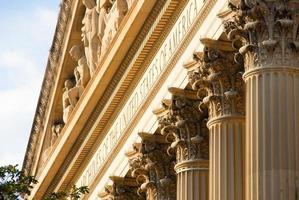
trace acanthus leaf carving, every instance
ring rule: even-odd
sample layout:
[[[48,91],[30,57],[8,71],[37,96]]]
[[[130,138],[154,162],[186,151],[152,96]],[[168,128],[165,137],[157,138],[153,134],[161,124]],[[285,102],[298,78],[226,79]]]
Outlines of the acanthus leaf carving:
[[[140,133],[142,140],[141,144],[136,147],[137,155],[133,157],[129,158],[129,162],[132,175],[140,185],[138,190],[138,194],[146,193],[146,199],[159,200],[176,200],[176,194],[175,190],[176,186],[176,176],[174,170],[174,159],[167,154],[167,149],[168,145],[165,142],[165,137],[159,135],[144,133]]]
[[[207,118],[207,114],[206,110],[202,112],[198,109],[200,102],[197,98],[196,93],[177,88],[170,88],[169,90],[172,94],[172,98],[167,105],[163,104],[167,112],[162,114],[158,115],[159,126],[161,130],[161,134],[166,136],[166,139],[171,142],[167,152],[171,155],[174,151],[176,155],[176,162],[179,163],[185,161],[193,160],[198,159],[202,160],[203,159],[207,160],[209,156],[208,150],[209,148],[208,130],[206,126]]]
[[[283,66],[298,67],[298,59],[299,41],[298,37],[299,15],[299,2],[289,0],[283,1],[277,0],[273,1],[259,0],[241,0],[240,4],[234,7],[235,15],[233,19],[225,23],[225,27],[228,27],[227,35],[229,39],[233,41],[233,44],[237,43],[242,44],[235,48],[239,50],[239,54],[244,57],[245,65],[245,71],[258,67],[277,66]]]
[[[112,184],[110,185],[106,185],[104,191],[99,194],[99,197],[103,200],[145,200],[145,196],[141,194],[142,195],[138,195],[137,190],[139,186],[135,179],[134,178],[124,177],[119,177],[113,176],[109,178],[112,182]]]
[[[225,42],[215,41],[208,39],[203,39],[202,42],[205,45],[203,54],[195,54],[193,59],[195,61],[197,68],[189,70],[188,74],[190,83],[193,89],[197,91],[197,94],[201,102],[198,109],[203,110],[208,107],[210,119],[228,115],[245,115],[244,92],[244,85],[242,77],[243,71],[243,67],[242,62],[236,62],[236,51],[228,47],[232,44]]]

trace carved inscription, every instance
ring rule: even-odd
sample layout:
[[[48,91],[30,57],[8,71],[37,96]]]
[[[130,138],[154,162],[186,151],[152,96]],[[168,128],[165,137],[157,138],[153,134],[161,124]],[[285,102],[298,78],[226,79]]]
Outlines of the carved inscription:
[[[199,14],[200,14],[203,1],[201,0],[191,0],[187,5],[168,36],[157,53],[150,65],[129,99],[120,113],[118,117],[103,140],[91,161],[78,181],[76,185],[89,185],[95,177],[99,171],[102,164],[106,159],[108,155],[121,137],[124,131],[128,125],[135,115],[139,107],[147,96],[157,80],[158,80],[171,58],[174,53],[177,49],[180,43],[184,38]]]

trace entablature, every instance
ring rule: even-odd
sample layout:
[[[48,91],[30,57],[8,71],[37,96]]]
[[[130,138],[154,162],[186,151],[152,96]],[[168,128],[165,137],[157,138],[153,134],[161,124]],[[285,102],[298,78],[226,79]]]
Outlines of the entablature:
[[[119,31],[117,36],[109,48],[108,52],[99,63],[99,67],[94,71],[94,75],[82,94],[78,102],[69,118],[53,151],[53,155],[49,159],[41,175],[43,181],[33,193],[41,195],[48,192],[66,188],[75,181],[78,180],[91,160],[99,144],[103,139],[117,118],[126,101],[128,101],[133,89],[134,89],[159,50],[163,49],[162,43],[168,35],[179,17],[184,6],[189,1],[167,0],[158,2],[163,10],[160,14],[158,10],[150,9],[154,2],[144,1],[135,1],[132,5],[132,9]],[[188,30],[179,40],[180,46],[183,50],[208,15],[210,11],[217,1],[205,1],[203,6],[201,0],[194,0],[191,2],[200,2],[202,6],[198,15],[194,15],[194,21],[189,24],[194,30]],[[136,28],[140,29],[147,15],[150,11],[152,12],[149,16],[143,28],[144,31],[137,31]],[[91,186],[93,190],[97,181],[101,176],[97,174]],[[76,66],[76,62],[68,55],[72,66]],[[170,55],[172,66],[177,60]],[[60,83],[62,90],[64,80],[68,79],[67,75]],[[146,88],[144,83],[144,89],[156,93],[149,88]],[[144,33],[144,37],[135,37]],[[103,167],[107,167],[107,161]],[[81,37],[76,38],[79,42]],[[74,43],[68,47],[73,47]],[[68,54],[67,50],[64,54]]]

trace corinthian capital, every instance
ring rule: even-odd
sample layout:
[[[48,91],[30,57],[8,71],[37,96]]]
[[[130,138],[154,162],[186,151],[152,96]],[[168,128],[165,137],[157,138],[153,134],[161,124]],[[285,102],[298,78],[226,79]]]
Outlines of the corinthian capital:
[[[207,118],[207,112],[200,112],[198,108],[200,102],[197,97],[196,92],[177,88],[170,88],[169,90],[172,95],[172,100],[164,101],[163,106],[165,111],[160,109],[155,111],[158,116],[159,125],[161,132],[161,134],[166,136],[167,140],[171,142],[168,152],[170,154],[175,151],[176,155],[176,159],[177,163],[182,163],[180,162],[201,159],[208,160],[208,130],[206,126]]]
[[[137,182],[140,186],[137,192],[139,194],[145,193],[147,197],[146,199],[157,200],[176,200],[176,194],[175,190],[176,184],[176,178],[174,170],[174,165],[173,158],[167,154],[167,147],[168,147],[164,136],[146,133],[139,133],[140,137],[142,138],[142,142],[140,144],[136,144],[134,152],[127,153],[129,160],[130,169],[133,177],[135,177]]]
[[[235,23],[231,22],[227,22],[226,25],[231,29],[228,34],[228,38],[239,44],[239,53],[245,57],[245,69],[248,70],[255,67],[265,67],[269,66],[273,67],[278,66],[278,67],[285,66],[297,67],[299,59],[298,55],[299,45],[298,33],[299,17],[299,1],[289,0],[241,0],[240,5],[233,8],[236,12]],[[229,23],[236,25],[234,26],[229,26]]]
[[[145,200],[145,197],[142,195],[138,195],[137,192],[138,186],[139,186],[134,178],[122,177],[113,176],[109,178],[112,182],[112,184],[110,185],[106,185],[104,191],[99,194],[99,197],[103,200]]]
[[[197,94],[202,103],[199,105],[199,109],[202,110],[207,107],[209,111],[209,119],[230,115],[244,115],[245,111],[243,94],[244,94],[242,75],[243,66],[237,63],[241,63],[241,61],[232,47],[230,42],[215,41],[210,39],[203,39],[201,40],[204,45],[204,52],[201,54],[195,54],[193,61],[186,63],[185,66],[188,70],[190,84],[192,85],[193,89],[197,91]],[[196,62],[197,67],[193,68]]]

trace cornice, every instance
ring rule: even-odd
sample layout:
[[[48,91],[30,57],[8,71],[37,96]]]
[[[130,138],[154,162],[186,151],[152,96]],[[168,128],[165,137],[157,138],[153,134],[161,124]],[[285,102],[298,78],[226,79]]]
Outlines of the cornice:
[[[91,147],[98,145],[94,142],[98,139],[97,137],[106,127],[104,124],[108,127],[115,117],[113,115],[120,110],[115,110],[115,107],[122,107],[122,100],[126,100],[129,94],[127,89],[134,86],[138,81],[138,77],[133,76],[137,74],[142,75],[142,72],[138,73],[141,67],[145,67],[150,62],[150,58],[146,63],[145,60],[148,55],[154,54],[160,46],[154,42],[166,36],[167,32],[163,27],[169,25],[164,21],[162,25],[157,28],[166,35],[162,36],[154,35],[153,39],[149,42],[153,44],[152,48],[148,47],[145,48],[146,52],[135,51],[132,55],[128,54],[116,73],[113,80],[109,82],[107,89],[103,92],[104,94],[99,100],[95,108],[90,116],[86,122],[85,120],[86,125],[80,132],[79,136],[75,141],[74,145],[61,166],[59,166],[54,163],[56,169],[59,168],[58,174],[54,174],[56,178],[48,189],[50,191],[57,186],[56,188],[64,188],[69,186],[76,178],[79,175],[80,171],[88,161],[87,155],[92,155],[94,150]],[[216,2],[216,0],[211,0],[206,4],[206,9],[198,19],[194,25],[192,30],[184,41],[180,46],[181,47],[170,63],[158,84],[164,82],[179,57],[184,51],[210,11],[213,6]],[[134,62],[140,63],[138,67],[130,69],[130,73],[126,71],[126,66],[123,64],[127,64],[133,59],[134,54],[139,54],[141,59]],[[116,95],[114,101],[108,100],[116,88],[123,93],[120,96]],[[121,79],[123,74],[125,74],[131,79],[122,80],[123,88],[118,87],[118,84]],[[151,93],[148,99],[151,100],[160,87],[158,85]],[[65,173],[69,177],[64,177],[65,182],[61,185],[58,182]],[[89,132],[93,134],[88,136],[91,142],[92,143],[83,143]],[[104,116],[101,114],[104,108],[111,111],[111,112]],[[99,119],[100,118],[105,120],[100,122],[102,127],[100,130],[98,126],[94,127],[94,124],[98,125]],[[70,162],[78,161],[80,162],[73,163],[74,168],[68,169]],[[82,153],[78,157],[76,154],[79,148]],[[81,99],[77,106],[77,112],[79,107],[83,100]],[[60,152],[56,153],[55,151],[55,158],[58,158]],[[97,76],[101,75],[102,72],[98,70]],[[136,118],[134,118],[132,124],[136,124]],[[53,166],[48,166],[47,170],[54,168]],[[82,152],[82,144],[86,148]],[[148,104],[146,101],[142,107]],[[105,105],[111,105],[108,109]],[[153,29],[149,25],[148,29]],[[90,85],[89,90],[93,89]],[[129,86],[132,81],[133,85]],[[118,150],[114,150],[113,154]],[[104,136],[102,133],[100,137]],[[90,81],[94,81],[95,78]],[[104,123],[105,121],[110,123]],[[132,128],[128,128],[129,131]],[[102,167],[106,169],[106,166]]]
[[[60,5],[59,15],[52,44],[50,50],[46,68],[44,77],[37,105],[29,139],[23,163],[23,169],[27,174],[31,174],[31,169],[33,162],[34,156],[36,151],[39,134],[42,132],[43,128],[46,111],[48,107],[50,97],[51,97],[58,69],[58,64],[64,43],[64,39],[68,23],[71,16],[72,4],[72,0],[63,0]]]
[[[75,142],[77,141],[82,142],[81,136],[85,137],[86,136],[85,127],[91,128],[99,113],[109,98],[109,95],[114,91],[115,87],[125,70],[125,68],[119,69],[116,67],[122,60],[125,56],[128,63],[137,52],[133,52],[131,57],[125,54],[127,50],[125,49],[130,47],[134,40],[137,44],[137,47],[139,47],[140,38],[135,37],[141,28],[147,15],[151,10],[151,8],[155,1],[146,1],[135,1],[137,6],[132,5],[133,12],[129,10],[129,16],[132,12],[134,17],[125,17],[124,21],[121,25],[117,34],[114,38],[107,52],[90,82],[88,84],[68,122],[63,129],[60,136],[56,142],[54,150],[48,160],[42,173],[39,178],[39,183],[33,189],[31,198],[35,199],[39,199],[49,191],[53,191],[52,188],[58,186],[54,183],[58,183],[53,178],[61,179],[61,175],[57,174],[58,169],[64,172],[65,168],[63,164],[60,169],[58,165],[71,161],[67,155]],[[95,108],[89,105],[92,104],[97,104],[99,106]],[[111,75],[113,70],[118,70],[116,74]],[[147,31],[152,27],[147,23]],[[88,109],[85,108],[86,104],[89,104]],[[121,38],[126,37],[126,40],[117,38]],[[90,97],[92,97],[92,103],[90,101]],[[63,144],[68,143],[68,146]],[[81,137],[77,138],[79,134]],[[110,75],[106,75],[108,72]],[[112,80],[107,80],[107,78]]]
[[[80,175],[77,171],[82,171],[84,167],[88,162],[94,151],[93,147],[98,146],[96,141],[100,141],[105,135],[99,133],[106,127],[108,120],[115,119],[116,115],[110,117],[122,108],[123,101],[129,97],[130,92],[138,82],[138,81],[142,74],[146,69],[152,58],[159,49],[160,45],[171,29],[172,25],[177,17],[179,16],[179,10],[174,9],[179,5],[177,0],[160,1],[159,0],[144,25],[143,30],[139,33],[135,43],[122,62],[112,80],[109,84],[98,104],[94,110],[92,115],[86,124],[83,130],[76,143],[72,149],[59,173],[62,176],[67,174],[67,176],[60,188],[63,190]],[[67,169],[70,162],[75,162],[71,164],[71,169]],[[176,12],[175,17],[169,13]],[[181,7],[182,5],[187,1],[182,1]],[[127,69],[130,64],[131,68]],[[167,19],[172,19],[167,22]],[[58,184],[52,184],[56,186]]]

